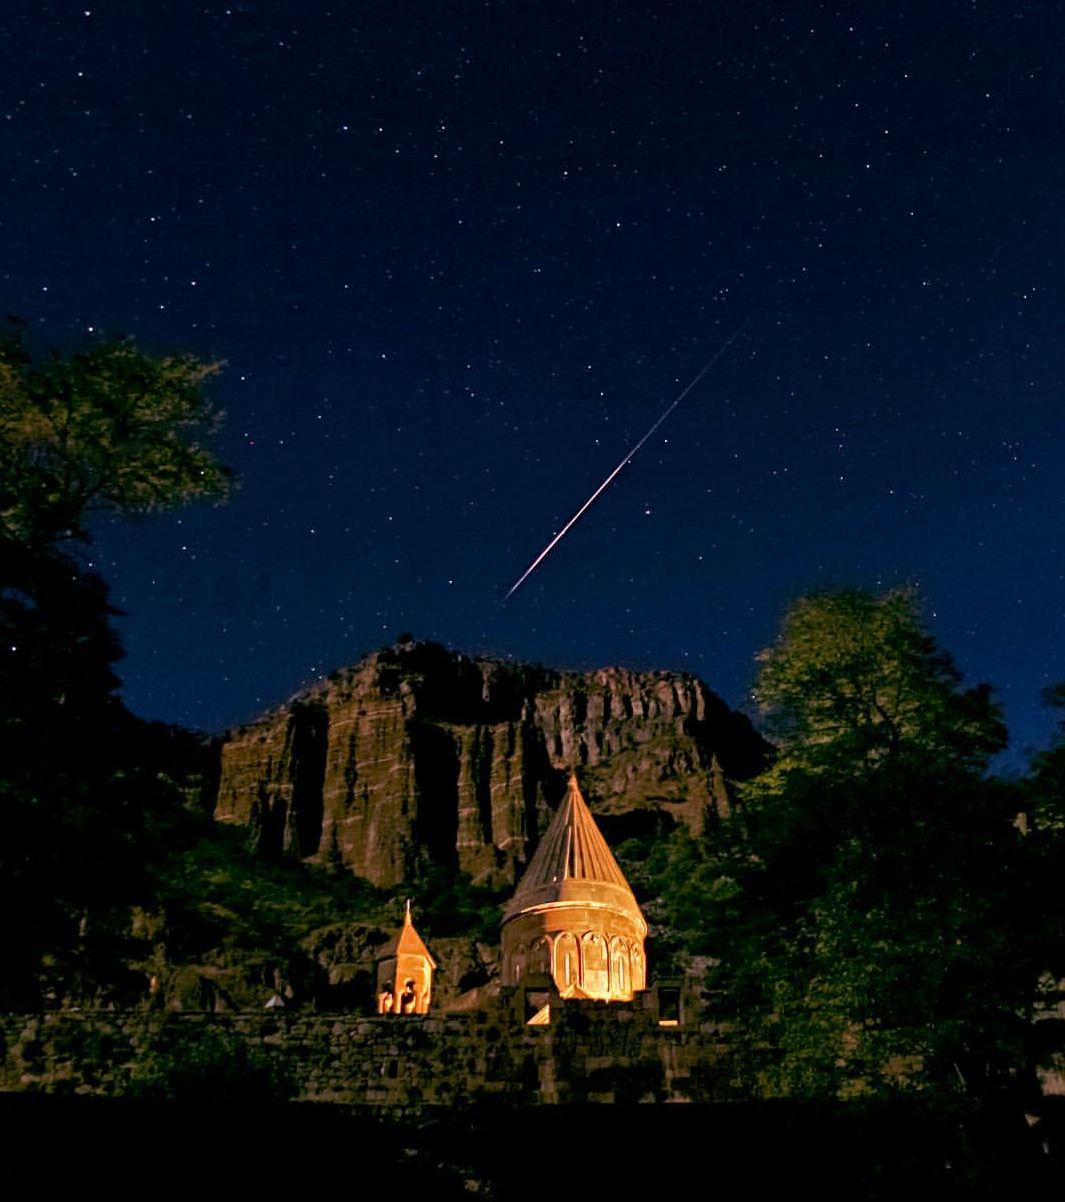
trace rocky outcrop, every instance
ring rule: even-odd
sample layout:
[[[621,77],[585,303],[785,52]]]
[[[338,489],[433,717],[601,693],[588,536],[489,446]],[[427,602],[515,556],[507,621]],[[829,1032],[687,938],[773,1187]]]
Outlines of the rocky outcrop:
[[[421,862],[447,865],[498,886],[515,883],[564,791],[566,775],[574,767],[608,840],[683,821],[695,830],[729,811],[731,782],[753,774],[767,750],[746,719],[734,713],[697,678],[685,674],[607,669],[590,672],[564,672],[454,654],[435,644],[405,641],[329,678],[262,719],[224,737],[214,813],[218,820],[248,826],[251,840],[267,855],[289,854],[313,863],[341,866],[385,888],[409,878]]]

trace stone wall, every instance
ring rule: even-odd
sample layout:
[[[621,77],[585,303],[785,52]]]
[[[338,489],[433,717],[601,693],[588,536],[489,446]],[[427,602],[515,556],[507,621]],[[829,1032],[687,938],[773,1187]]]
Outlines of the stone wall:
[[[155,1011],[49,1012],[34,1015],[0,1014],[0,1090],[103,1096],[121,1095],[134,1064],[164,1037],[170,1040],[206,1027],[239,1034],[250,1046],[280,1058],[297,1083],[297,1099],[376,1108],[407,1113],[430,1107],[464,1107],[496,1102],[511,1105],[634,1102],[710,1102],[724,1096],[723,1057],[719,1033],[715,1027],[659,1026],[656,997],[649,990],[630,1005],[553,1000],[550,1025],[526,1026],[531,1003],[524,990],[512,990],[499,1006],[469,1014],[381,1017],[264,1012],[223,1014]]]

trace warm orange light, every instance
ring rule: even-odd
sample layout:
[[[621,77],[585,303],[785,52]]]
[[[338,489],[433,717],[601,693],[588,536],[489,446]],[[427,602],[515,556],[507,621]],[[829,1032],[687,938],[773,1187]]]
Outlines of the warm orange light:
[[[572,775],[567,793],[505,911],[502,933],[503,982],[512,986],[532,975],[550,975],[561,997],[626,1001],[646,986],[643,941],[648,928],[633,894],[588,808]]]
[[[436,964],[412,923],[410,904],[408,899],[403,927],[398,934],[377,953],[377,1013],[382,1014],[423,1014],[427,1012],[431,1001],[432,977]]]

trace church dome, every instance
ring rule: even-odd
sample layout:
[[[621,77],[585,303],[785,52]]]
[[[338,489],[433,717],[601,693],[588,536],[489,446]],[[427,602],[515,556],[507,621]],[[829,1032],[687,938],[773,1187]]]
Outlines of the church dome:
[[[571,776],[567,793],[504,912],[502,935],[504,984],[516,984],[530,974],[550,974],[562,996],[587,996],[610,1000],[626,1000],[645,985],[643,941],[648,928],[634,896],[582,796],[575,777]]]

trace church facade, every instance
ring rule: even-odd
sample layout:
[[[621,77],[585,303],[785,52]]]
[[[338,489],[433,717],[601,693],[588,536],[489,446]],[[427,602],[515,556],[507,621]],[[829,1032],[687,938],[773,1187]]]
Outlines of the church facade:
[[[505,910],[501,930],[502,986],[543,986],[552,983],[560,998],[628,1002],[647,986],[644,942],[648,928],[634,895],[581,794],[575,776],[570,776],[567,792]],[[377,954],[376,1011],[380,1014],[425,1014],[429,1009],[436,963],[413,926],[409,901],[402,929]],[[550,1022],[549,1010],[545,1005],[533,1022]]]

